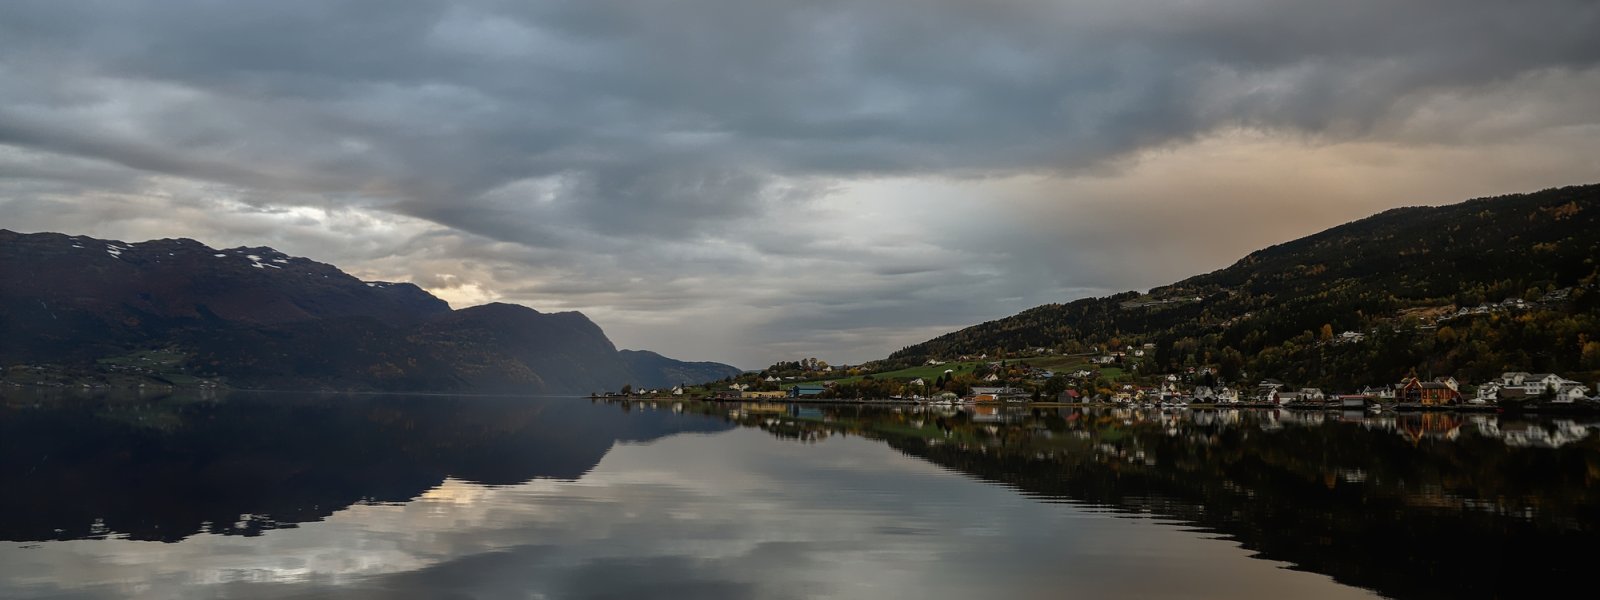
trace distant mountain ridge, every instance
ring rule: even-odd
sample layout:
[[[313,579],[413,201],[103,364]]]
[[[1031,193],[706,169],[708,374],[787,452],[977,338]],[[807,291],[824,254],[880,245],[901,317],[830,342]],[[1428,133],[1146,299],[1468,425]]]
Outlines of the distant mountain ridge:
[[[1600,232],[1600,183],[1474,200],[1446,206],[1398,208],[1254,252],[1229,267],[1151,290],[1045,305],[947,334],[894,352],[884,363],[891,365],[917,364],[931,358],[1017,352],[1038,348],[1077,353],[1106,353],[1137,342],[1156,345],[1144,368],[1158,373],[1213,365],[1231,374],[1273,377],[1310,384],[1353,385],[1399,377],[1409,370],[1485,378],[1502,370],[1563,371],[1586,379],[1600,375]],[[1524,300],[1529,308],[1512,313],[1460,314],[1473,308],[1510,299]],[[1363,337],[1362,343],[1337,344],[1328,337],[1350,331]]]
[[[619,389],[623,384],[651,388],[715,380],[740,371],[717,363],[684,363],[656,355],[648,361],[617,350],[599,327],[577,311],[549,314],[518,305],[490,304],[457,310],[413,284],[358,280],[333,266],[262,247],[215,249],[185,238],[132,243],[53,233],[24,234],[0,229],[0,365],[49,364],[89,366],[127,353],[163,349],[184,357],[172,368],[197,377],[218,377],[238,386],[294,389],[483,391],[567,394]]]

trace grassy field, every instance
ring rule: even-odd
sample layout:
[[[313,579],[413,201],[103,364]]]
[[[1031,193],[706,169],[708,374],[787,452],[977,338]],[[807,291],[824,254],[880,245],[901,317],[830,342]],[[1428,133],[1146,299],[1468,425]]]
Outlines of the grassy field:
[[[943,365],[924,365],[903,369],[871,374],[876,379],[903,379],[907,380],[921,377],[930,382],[943,374],[945,370],[951,369],[959,373],[971,371],[977,365],[985,364],[986,361],[968,361],[966,362],[950,362]],[[786,382],[781,385],[781,389],[788,389],[800,383],[817,384],[825,381],[839,383],[849,383],[861,380],[863,376],[854,376],[831,379],[800,382]]]
[[[970,372],[974,367],[985,364],[990,361],[962,361],[948,363],[941,365],[924,365],[897,370],[871,374],[875,379],[898,379],[907,380],[920,377],[928,381],[938,378],[949,368],[957,373]],[[1026,363],[1034,367],[1062,371],[1071,371],[1081,369],[1093,370],[1091,366],[1084,357],[1078,356],[1069,357],[1051,356],[1020,359],[1008,359],[1008,363]],[[855,376],[824,380],[834,382],[845,383],[861,380],[862,376]],[[796,384],[786,382],[782,387],[786,389]],[[1119,375],[1121,371],[1117,369],[1109,369]],[[820,381],[800,382],[803,383],[820,383]]]
[[[144,371],[123,372],[121,379],[132,378],[141,379],[147,376],[155,378],[165,383],[183,386],[199,384],[201,379],[182,372],[181,366],[186,357],[183,353],[170,349],[158,350],[144,350],[121,356],[100,359],[96,362],[103,370],[132,369],[140,369]]]
[[[155,371],[164,371],[175,367],[183,361],[184,355],[180,352],[172,350],[164,349],[160,350],[145,350],[126,355],[99,359],[98,364],[113,366],[146,368]]]
[[[1022,359],[1015,361],[1029,364],[1034,367],[1059,371],[1072,371],[1080,369],[1092,370],[1087,356],[1042,356]]]
[[[1124,376],[1124,370],[1115,367],[1099,368],[1089,363],[1087,357],[1081,356],[1046,356],[1007,360],[1008,364],[1017,363],[1025,363],[1033,367],[1069,373],[1080,369],[1093,371],[1098,369],[1106,379],[1117,379]],[[958,373],[971,372],[974,367],[985,364],[990,361],[960,361],[937,365],[924,365],[872,374],[875,379],[884,379],[907,380],[918,378],[931,382],[943,374],[949,368]],[[795,382],[785,382],[780,385],[780,389],[787,390],[799,384],[819,384],[824,382],[849,383],[861,380],[863,376],[854,376],[830,379]]]

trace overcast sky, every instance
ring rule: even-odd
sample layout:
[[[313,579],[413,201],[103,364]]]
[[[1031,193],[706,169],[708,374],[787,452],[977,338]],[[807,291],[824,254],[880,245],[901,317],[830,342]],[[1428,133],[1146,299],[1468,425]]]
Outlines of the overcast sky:
[[[0,3],[0,227],[123,239],[190,237],[214,246],[262,245],[336,264],[362,278],[413,281],[460,307],[492,301],[521,303],[543,311],[582,310],[620,345],[751,368],[803,356],[858,363],[934,335],[1048,302],[1158,285],[1224,266],[1252,250],[1390,208],[1600,181],[1600,6],[1594,0],[1211,0],[1155,1],[863,0],[859,1],[637,0],[400,2],[46,1]]]

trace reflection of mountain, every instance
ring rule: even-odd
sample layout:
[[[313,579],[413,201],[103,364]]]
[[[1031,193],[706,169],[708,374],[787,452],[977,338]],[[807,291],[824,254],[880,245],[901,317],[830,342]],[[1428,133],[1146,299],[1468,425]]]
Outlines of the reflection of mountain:
[[[0,409],[0,529],[0,539],[16,541],[83,538],[108,533],[150,540],[175,541],[202,531],[251,535],[269,529],[317,520],[354,503],[406,501],[439,484],[447,476],[493,485],[515,484],[536,478],[576,479],[594,467],[617,441],[646,441],[681,432],[719,431],[731,426],[720,421],[653,410],[626,416],[611,408],[571,399],[403,397],[235,398],[223,403],[98,405],[72,408]]]
[[[1463,428],[1449,415],[1382,420],[1280,419],[1272,413],[1195,413],[1183,416],[1131,413],[1013,414],[1000,423],[980,422],[968,414],[904,414],[853,407],[830,409],[829,421],[796,419],[777,423],[749,420],[781,437],[806,437],[795,429],[841,430],[882,440],[905,453],[979,479],[1004,484],[1033,496],[1082,502],[1177,520],[1226,535],[1261,556],[1398,598],[1491,597],[1548,597],[1586,578],[1600,534],[1600,435],[1558,448],[1518,448],[1484,433],[1494,427]],[[1500,429],[1562,429],[1562,424],[1499,423]]]

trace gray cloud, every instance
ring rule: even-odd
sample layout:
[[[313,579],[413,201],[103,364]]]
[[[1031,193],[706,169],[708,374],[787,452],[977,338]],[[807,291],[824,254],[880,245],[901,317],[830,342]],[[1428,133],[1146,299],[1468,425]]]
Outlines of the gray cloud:
[[[137,238],[188,235],[219,245],[270,243],[375,277],[416,280],[460,303],[499,298],[591,313],[623,343],[755,367],[795,351],[852,361],[872,358],[939,327],[956,327],[1088,291],[1158,285],[1275,242],[1381,208],[1587,181],[1600,171],[1590,151],[1600,119],[1590,99],[1600,86],[1600,5],[1589,1],[1274,2],[1246,0],[1171,3],[914,1],[753,3],[749,2],[485,2],[287,2],[244,6],[211,2],[9,3],[0,6],[0,201],[8,226]],[[1277,172],[1244,174],[1173,208],[1177,176],[1276,168]],[[1303,201],[1292,182],[1312,171],[1340,189],[1317,192],[1315,211],[1260,209]],[[1279,213],[1225,244],[1193,232]],[[875,337],[845,350],[827,344],[868,331]],[[1372,167],[1383,162],[1412,165],[1415,174]],[[1456,175],[1494,166],[1465,186]],[[692,336],[712,319],[722,333]],[[1531,159],[1499,167],[1512,150]],[[1386,177],[1356,182],[1337,174]]]

